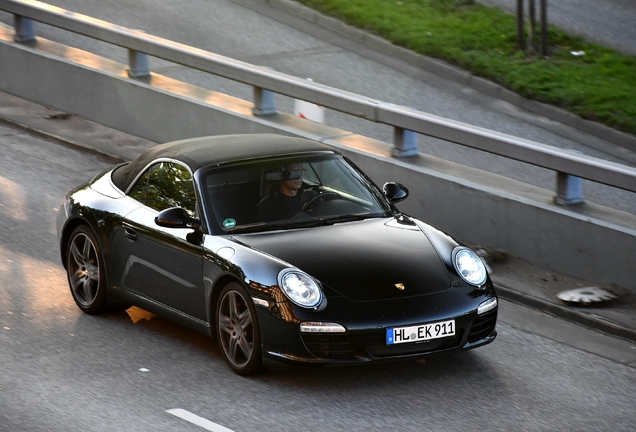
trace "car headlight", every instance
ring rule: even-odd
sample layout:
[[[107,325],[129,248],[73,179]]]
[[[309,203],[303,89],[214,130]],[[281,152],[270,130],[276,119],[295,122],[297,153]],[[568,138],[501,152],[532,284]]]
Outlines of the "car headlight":
[[[318,306],[321,302],[323,294],[318,284],[315,280],[305,273],[295,269],[285,269],[280,272],[278,276],[279,285],[288,298],[294,303],[302,307],[311,308]]]
[[[458,274],[468,283],[475,286],[481,286],[486,282],[487,276],[487,271],[482,259],[471,250],[463,247],[458,247],[453,250],[452,259],[455,268]]]

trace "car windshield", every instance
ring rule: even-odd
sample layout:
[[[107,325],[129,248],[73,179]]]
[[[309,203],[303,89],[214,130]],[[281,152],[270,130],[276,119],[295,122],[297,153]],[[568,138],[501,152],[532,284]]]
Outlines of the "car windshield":
[[[391,206],[375,185],[340,155],[325,154],[269,159],[264,161],[241,163],[210,169],[204,172],[200,179],[207,214],[215,231],[230,233],[316,226],[391,215]]]

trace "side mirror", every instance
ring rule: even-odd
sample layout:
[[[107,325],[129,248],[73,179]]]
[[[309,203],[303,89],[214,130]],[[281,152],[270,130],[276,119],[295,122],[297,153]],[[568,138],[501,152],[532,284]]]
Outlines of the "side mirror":
[[[407,198],[409,193],[407,188],[400,183],[392,182],[386,182],[383,187],[383,192],[386,198],[392,203],[396,203],[402,201]]]
[[[188,228],[198,230],[202,224],[199,219],[191,217],[183,208],[178,207],[174,207],[162,211],[155,217],[155,223],[160,226],[168,228]]]

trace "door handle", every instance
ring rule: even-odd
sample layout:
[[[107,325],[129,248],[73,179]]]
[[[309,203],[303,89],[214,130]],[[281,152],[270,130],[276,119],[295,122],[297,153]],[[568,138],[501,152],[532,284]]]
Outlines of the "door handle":
[[[123,227],[124,235],[129,239],[134,241],[137,240],[138,235],[137,234],[135,230],[132,227],[124,225]]]

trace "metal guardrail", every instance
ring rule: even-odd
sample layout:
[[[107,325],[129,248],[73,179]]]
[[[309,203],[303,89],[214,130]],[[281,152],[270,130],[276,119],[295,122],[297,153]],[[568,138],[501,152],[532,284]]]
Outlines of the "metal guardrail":
[[[586,179],[636,193],[636,169],[623,165],[523,139],[373,99],[226,57],[72,12],[34,0],[0,0],[0,9],[14,15],[15,41],[21,44],[35,39],[33,20],[125,48],[129,51],[129,74],[132,79],[149,75],[148,55],[249,85],[254,88],[254,115],[265,115],[276,113],[275,93],[317,104],[347,114],[392,126],[395,130],[394,156],[401,157],[418,154],[414,133],[418,133],[552,170],[557,172],[557,194],[554,200],[559,204],[581,203],[580,178]]]

